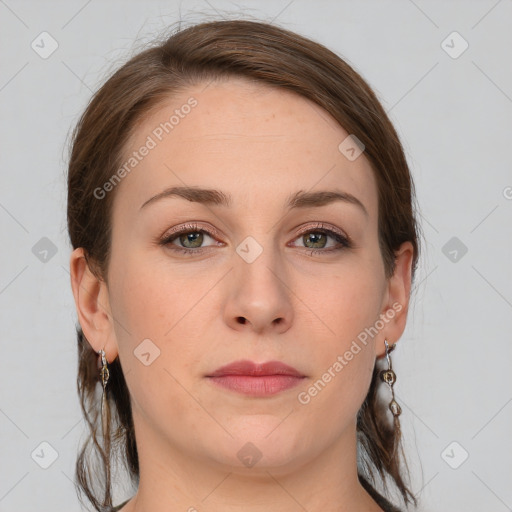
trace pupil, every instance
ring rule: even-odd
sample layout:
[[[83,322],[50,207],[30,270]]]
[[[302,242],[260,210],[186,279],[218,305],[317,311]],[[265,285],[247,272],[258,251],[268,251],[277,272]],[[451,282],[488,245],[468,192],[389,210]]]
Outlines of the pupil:
[[[323,233],[313,233],[305,236],[305,240],[309,238],[314,243],[313,247],[323,247],[324,245],[326,240],[322,240],[325,236]],[[324,242],[322,245],[322,241]]]
[[[188,233],[181,236],[181,243],[186,247],[190,247],[195,248],[200,247],[202,242],[203,237],[202,233],[195,232],[197,233]],[[187,244],[192,243],[192,246]]]

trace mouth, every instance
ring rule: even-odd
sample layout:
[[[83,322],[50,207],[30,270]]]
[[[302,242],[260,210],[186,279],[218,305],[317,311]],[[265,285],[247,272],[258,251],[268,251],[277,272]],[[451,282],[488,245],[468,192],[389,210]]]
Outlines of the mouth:
[[[306,376],[302,374],[294,368],[278,361],[272,361],[261,364],[246,360],[234,362],[219,368],[207,377],[212,383],[216,385],[237,393],[255,397],[263,397],[275,395],[281,392],[292,388],[298,385]]]

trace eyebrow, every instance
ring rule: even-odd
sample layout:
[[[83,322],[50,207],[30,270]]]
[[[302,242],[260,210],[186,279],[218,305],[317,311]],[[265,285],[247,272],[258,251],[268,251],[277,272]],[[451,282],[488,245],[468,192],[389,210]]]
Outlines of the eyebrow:
[[[230,195],[219,190],[185,186],[174,186],[167,189],[145,201],[140,208],[141,209],[148,205],[165,198],[174,197],[180,197],[192,202],[196,202],[201,204],[228,207],[232,206],[232,199]],[[341,201],[358,206],[367,217],[369,216],[368,212],[364,205],[358,198],[351,194],[346,192],[336,190],[332,191],[324,191],[308,192],[300,190],[290,196],[286,203],[285,208],[288,210],[300,208],[318,207],[330,204],[337,201]]]

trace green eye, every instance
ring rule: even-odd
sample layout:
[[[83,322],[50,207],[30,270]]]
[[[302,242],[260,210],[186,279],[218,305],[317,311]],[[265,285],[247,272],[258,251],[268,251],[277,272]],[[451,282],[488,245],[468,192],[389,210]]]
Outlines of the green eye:
[[[208,245],[203,245],[209,238],[213,240],[216,235],[208,230],[199,228],[197,225],[189,224],[164,237],[160,242],[161,245],[166,246],[175,251],[190,255],[199,254],[211,246],[215,245],[215,242]],[[325,254],[351,247],[351,244],[348,239],[337,232],[324,227],[322,223],[317,227],[311,228],[307,231],[303,232],[296,240],[301,240],[303,245],[298,247],[309,250],[310,254]],[[337,242],[337,245],[329,246],[329,240]]]
[[[179,235],[179,240],[184,248],[198,248],[202,245],[204,237],[203,232],[191,232]]]
[[[317,232],[311,232],[303,235],[303,242],[305,247],[312,248],[322,248],[326,246],[327,242],[327,236],[325,233]],[[306,244],[308,240],[312,240],[312,245],[310,246]]]

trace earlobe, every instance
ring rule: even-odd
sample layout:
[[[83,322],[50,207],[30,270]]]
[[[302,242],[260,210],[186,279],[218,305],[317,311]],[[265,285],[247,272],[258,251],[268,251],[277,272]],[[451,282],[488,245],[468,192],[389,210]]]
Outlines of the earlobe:
[[[410,242],[404,242],[395,253],[395,269],[393,274],[388,281],[386,299],[381,314],[385,316],[388,320],[382,334],[382,341],[379,337],[379,345],[375,347],[379,357],[384,357],[385,353],[384,339],[387,339],[390,344],[397,342],[402,335],[405,329],[410,297],[412,274],[412,265],[414,253],[414,248]]]
[[[79,322],[83,332],[93,349],[97,352],[101,349],[105,350],[107,359],[110,363],[117,355],[117,350],[107,287],[105,282],[95,275],[91,270],[86,260],[83,248],[77,248],[72,252],[70,260],[70,272],[72,289]]]

